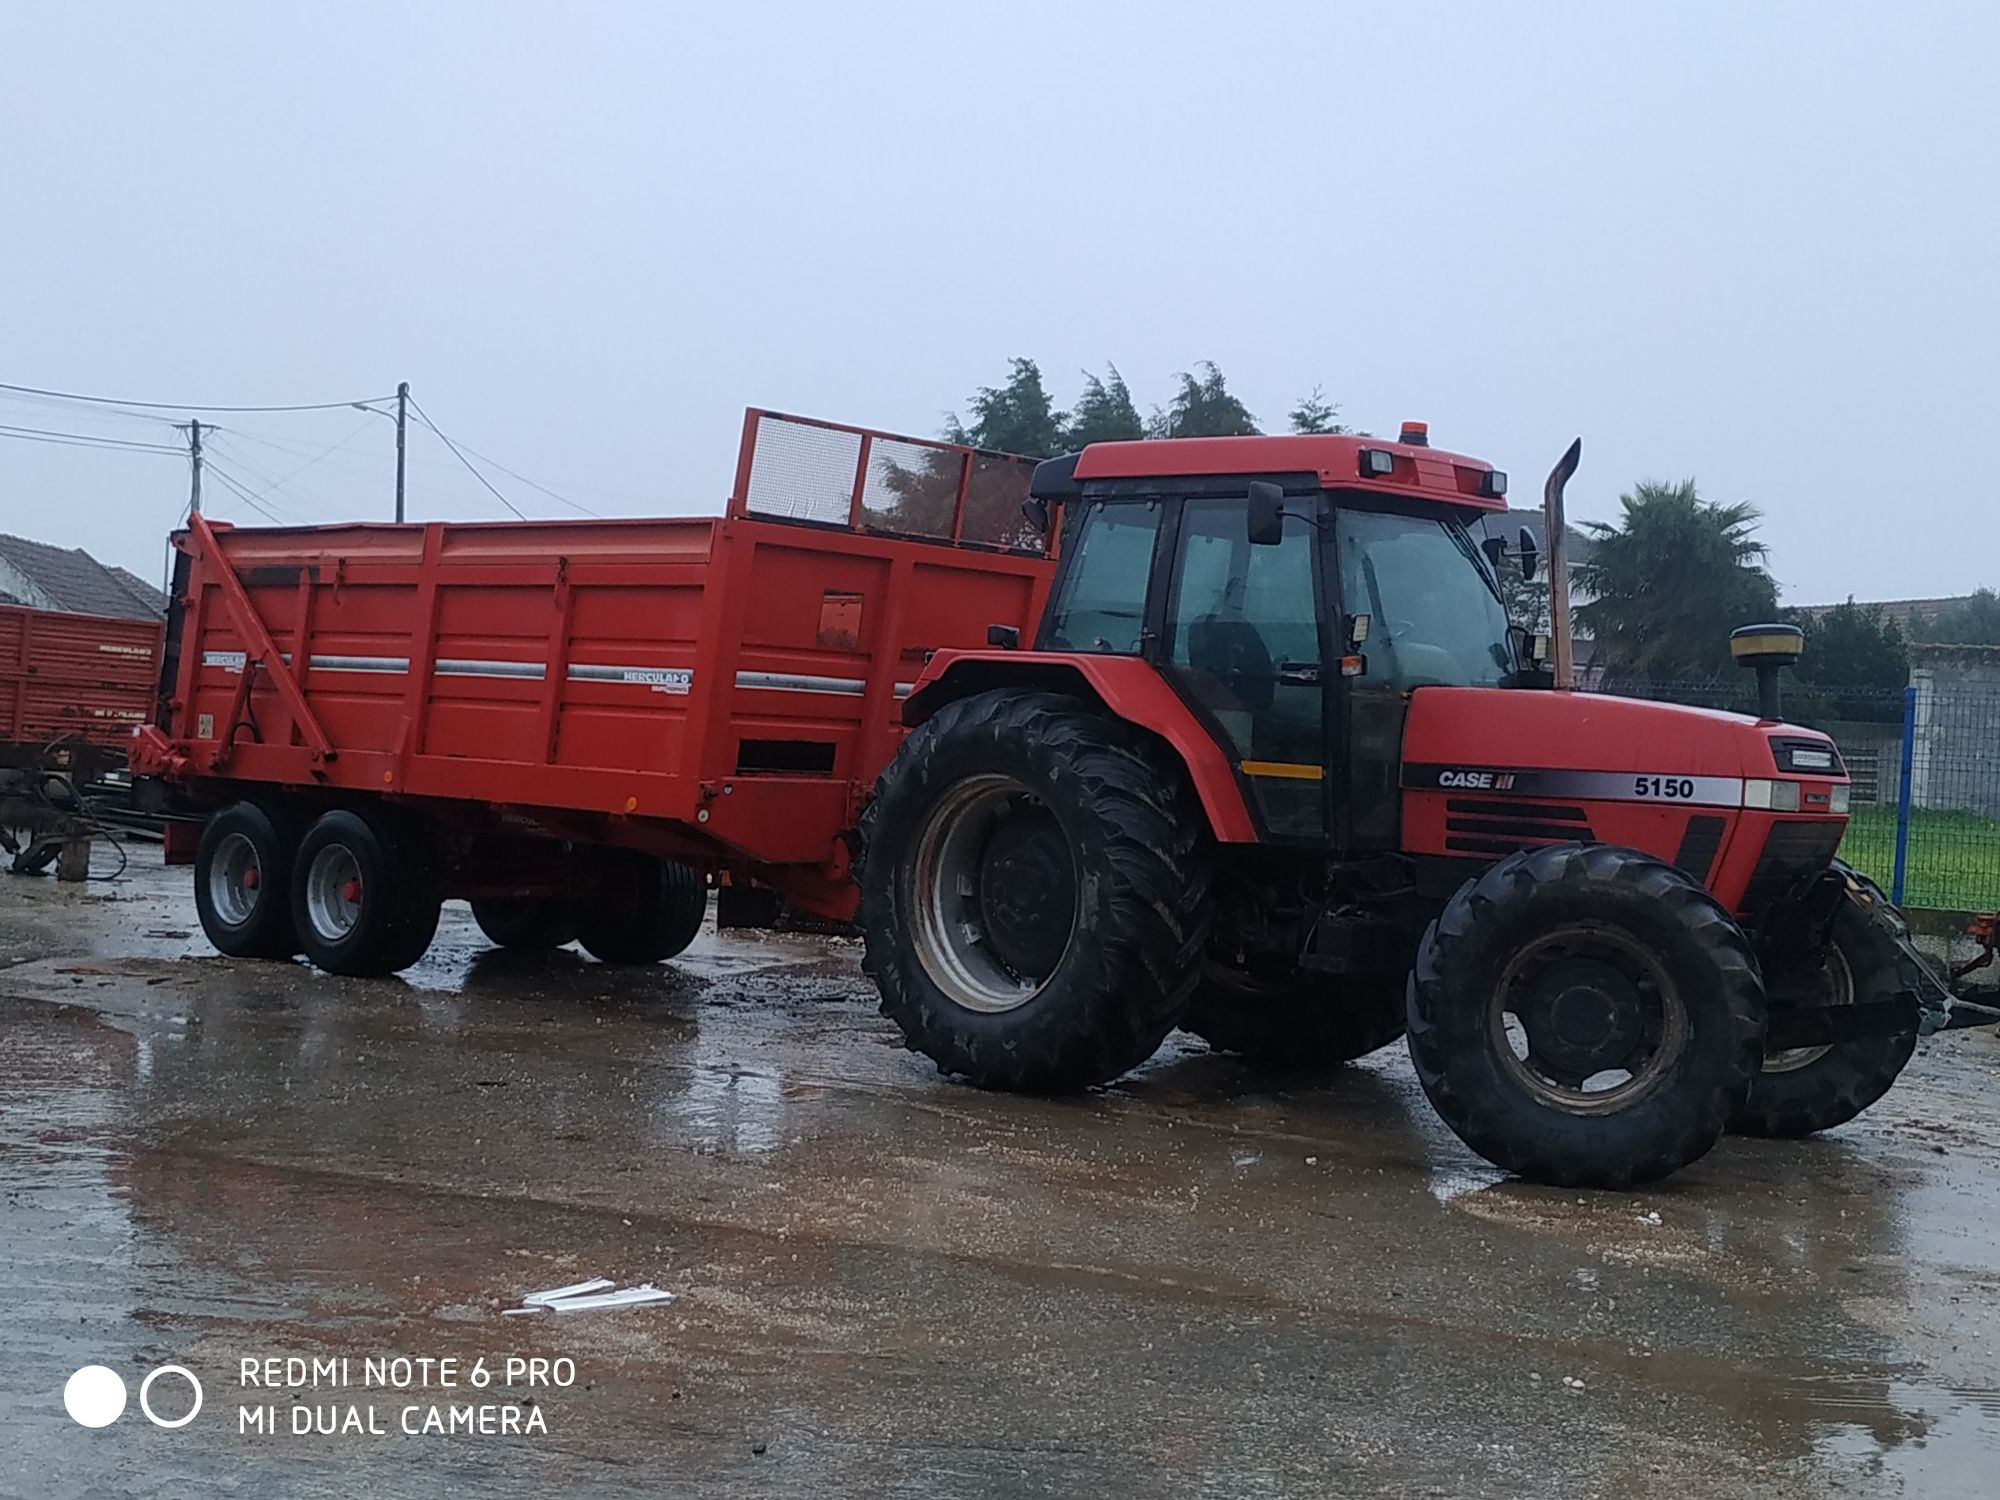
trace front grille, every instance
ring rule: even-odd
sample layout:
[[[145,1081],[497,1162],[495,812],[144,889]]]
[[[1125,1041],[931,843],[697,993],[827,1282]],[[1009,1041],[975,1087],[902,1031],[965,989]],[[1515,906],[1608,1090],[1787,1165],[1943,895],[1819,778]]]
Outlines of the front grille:
[[[1793,893],[1799,886],[1823,873],[1834,856],[1845,828],[1845,820],[1793,820],[1773,824],[1745,892],[1742,905],[1746,912],[1759,913],[1772,903]]]
[[[1690,817],[1674,861],[1676,867],[1705,885],[1726,829],[1726,819],[1713,815],[1696,815]]]
[[[1454,798],[1446,801],[1446,849],[1461,853],[1500,856],[1552,842],[1570,840],[1587,841],[1593,838],[1586,811],[1582,807],[1517,800]]]

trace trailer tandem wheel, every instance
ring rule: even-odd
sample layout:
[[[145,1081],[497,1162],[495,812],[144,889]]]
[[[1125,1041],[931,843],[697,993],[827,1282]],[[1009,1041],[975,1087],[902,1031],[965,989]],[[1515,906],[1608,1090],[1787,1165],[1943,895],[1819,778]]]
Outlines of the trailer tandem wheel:
[[[633,851],[605,851],[601,871],[606,888],[573,904],[575,936],[590,954],[608,965],[644,965],[675,957],[695,940],[706,914],[707,892],[703,873],[685,864]]]
[[[293,919],[303,951],[318,967],[344,976],[379,976],[410,967],[427,951],[438,924],[442,896],[418,832],[386,818],[337,808],[322,815],[303,836],[293,865],[291,887]]]
[[[576,938],[576,922],[571,901],[556,896],[532,896],[528,897],[486,897],[470,900],[472,915],[481,932],[498,947],[522,951],[545,951],[563,947]]]
[[[1126,725],[1059,694],[1002,689],[949,703],[906,738],[863,816],[860,919],[866,942],[864,965],[880,989],[882,1011],[900,1026],[909,1046],[980,1086],[1024,1090],[1068,1089],[1110,1080],[1146,1059],[1181,1019],[1200,968],[1210,917],[1206,823],[1181,774]]]
[[[289,959],[301,949],[291,907],[291,874],[300,836],[300,821],[288,808],[245,800],[230,805],[208,819],[202,833],[193,869],[196,908],[204,933],[218,951],[233,958]]]

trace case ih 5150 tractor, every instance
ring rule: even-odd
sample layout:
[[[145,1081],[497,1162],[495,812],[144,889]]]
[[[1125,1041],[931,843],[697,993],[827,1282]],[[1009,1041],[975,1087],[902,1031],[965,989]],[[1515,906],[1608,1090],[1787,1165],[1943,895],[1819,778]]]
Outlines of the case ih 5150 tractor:
[[[578,941],[603,962],[656,962],[694,940],[712,884],[722,926],[767,924],[779,901],[862,927],[884,1010],[941,1068],[990,1087],[1060,1090],[1110,1079],[1143,1061],[1177,1025],[1253,1058],[1321,1064],[1362,1056],[1405,1034],[1428,1097],[1472,1148],[1525,1177],[1612,1186],[1658,1177],[1702,1155],[1725,1128],[1796,1135],[1845,1121],[1879,1097],[1949,1007],[1881,893],[1836,860],[1849,786],[1828,738],[1778,721],[1773,690],[1762,719],[1564,691],[1566,640],[1548,674],[1504,615],[1490,558],[1466,528],[1503,507],[1504,476],[1423,442],[1330,436],[1109,443],[1038,467],[1010,457],[753,410],[724,517],[239,529],[195,517],[181,535],[157,721],[138,733],[133,764],[204,821],[169,828],[168,858],[192,863],[202,926],[221,951],[370,976],[413,965],[431,944],[443,898],[464,897],[492,941],[524,949]],[[1769,683],[1797,640],[1778,626],[1736,642]],[[1551,581],[1563,616],[1559,517]]]
[[[1703,1155],[1725,1130],[1797,1136],[1847,1121],[1881,1097],[1949,1006],[1882,892],[1836,858],[1850,790],[1833,742],[1776,717],[1775,669],[1798,654],[1798,631],[1781,625],[1737,631],[1734,653],[1761,670],[1765,718],[1557,690],[1505,613],[1492,562],[1466,528],[1504,503],[1505,478],[1482,463],[1431,449],[1415,426],[1397,444],[1352,437],[1230,438],[1098,445],[1039,467],[1032,494],[1063,513],[1063,553],[1033,649],[939,654],[909,700],[907,737],[863,816],[862,919],[885,1010],[940,1066],[991,1086],[1047,1089],[1115,1078],[1181,1025],[1223,1048],[1285,1062],[1355,1059],[1405,1035],[1424,1090],[1453,1131],[1493,1163],[1545,1183],[1617,1186],[1658,1178]],[[1575,447],[1549,481],[1554,538]]]

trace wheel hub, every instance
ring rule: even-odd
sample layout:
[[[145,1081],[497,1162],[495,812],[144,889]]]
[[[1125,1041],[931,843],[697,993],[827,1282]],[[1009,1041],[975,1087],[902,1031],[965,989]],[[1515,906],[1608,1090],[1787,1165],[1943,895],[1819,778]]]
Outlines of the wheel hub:
[[[1067,945],[1075,907],[1074,868],[1062,830],[1045,807],[1016,805],[1000,820],[981,855],[976,876],[977,902],[990,948],[1002,963],[1025,977],[1044,978],[1053,970]]]
[[[1596,958],[1580,957],[1558,962],[1532,981],[1522,999],[1521,1019],[1535,1058],[1555,1076],[1581,1080],[1624,1065],[1643,1038],[1645,1009],[1634,984],[1610,964]]]

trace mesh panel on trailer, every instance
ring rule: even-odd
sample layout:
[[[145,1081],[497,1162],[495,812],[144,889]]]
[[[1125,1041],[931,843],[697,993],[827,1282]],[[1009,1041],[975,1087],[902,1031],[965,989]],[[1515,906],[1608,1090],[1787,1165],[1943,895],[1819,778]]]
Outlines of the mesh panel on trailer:
[[[962,451],[890,438],[876,438],[872,443],[862,501],[862,522],[868,529],[936,539],[950,539],[962,475]]]
[[[744,502],[746,510],[763,515],[844,525],[849,518],[862,438],[856,433],[816,426],[766,414],[758,419],[755,449]]]
[[[1034,462],[979,453],[973,457],[961,528],[961,541],[976,544],[1040,550],[1044,540],[1027,525],[1023,506],[1028,497]]]

